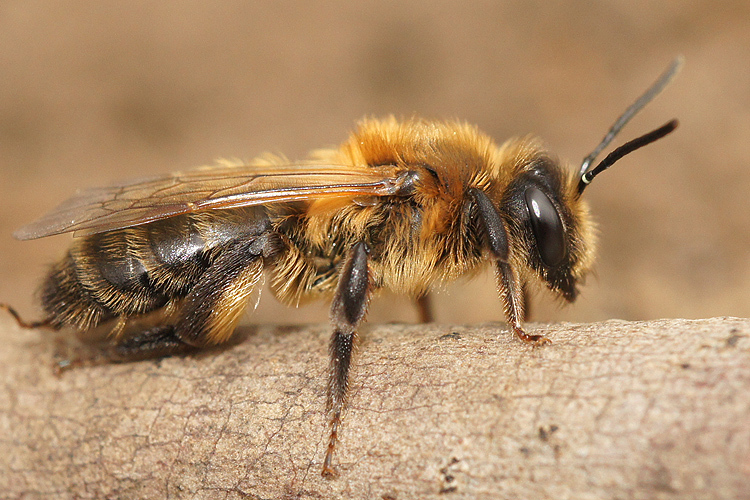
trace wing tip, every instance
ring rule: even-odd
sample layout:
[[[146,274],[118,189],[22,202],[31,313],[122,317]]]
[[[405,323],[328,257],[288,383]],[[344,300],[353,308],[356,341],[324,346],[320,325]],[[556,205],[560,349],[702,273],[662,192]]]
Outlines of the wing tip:
[[[39,234],[39,231],[35,230],[34,229],[33,225],[28,225],[22,227],[18,229],[12,233],[13,238],[17,240],[23,241],[37,239],[49,234]]]
[[[26,231],[22,229],[17,230],[12,233],[13,238],[17,240],[24,241],[34,239],[34,236],[30,233]]]
[[[13,238],[22,241],[38,239],[74,231],[68,226],[63,226],[51,224],[45,224],[43,219],[39,220],[39,221],[23,226],[12,233]]]

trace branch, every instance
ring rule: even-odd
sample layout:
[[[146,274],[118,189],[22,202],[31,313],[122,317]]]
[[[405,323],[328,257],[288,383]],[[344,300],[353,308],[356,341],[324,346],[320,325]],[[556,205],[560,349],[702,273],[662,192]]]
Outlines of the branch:
[[[55,342],[45,333],[18,330],[9,319],[0,319],[0,373],[5,384],[0,395],[0,497],[7,498],[440,498],[748,498],[750,490],[750,320],[725,318],[695,321],[669,320],[635,323],[616,321],[594,324],[529,325],[529,332],[547,335],[554,344],[536,349],[515,340],[504,326],[370,325],[363,331],[338,456],[339,477],[328,481],[319,477],[327,434],[323,417],[328,331],[326,326],[245,328],[237,345],[189,357],[73,369],[56,378],[51,367]]]

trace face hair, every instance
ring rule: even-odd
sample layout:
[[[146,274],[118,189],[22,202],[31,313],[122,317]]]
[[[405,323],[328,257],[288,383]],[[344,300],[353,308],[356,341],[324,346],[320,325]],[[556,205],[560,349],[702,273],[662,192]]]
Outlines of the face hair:
[[[589,167],[602,150],[607,147],[624,126],[630,121],[634,115],[642,109],[668,85],[681,68],[684,60],[682,56],[678,56],[672,62],[665,72],[617,119],[598,146],[583,160],[580,170],[581,179],[578,191],[579,195],[596,174],[587,175]],[[595,168],[597,174],[610,166],[621,157],[645,145],[658,139],[671,132],[678,124],[674,120],[674,126],[657,137],[626,151],[610,161],[606,167],[600,168],[604,161]],[[657,131],[654,131],[627,143],[635,143]],[[656,130],[663,130],[667,125]]]

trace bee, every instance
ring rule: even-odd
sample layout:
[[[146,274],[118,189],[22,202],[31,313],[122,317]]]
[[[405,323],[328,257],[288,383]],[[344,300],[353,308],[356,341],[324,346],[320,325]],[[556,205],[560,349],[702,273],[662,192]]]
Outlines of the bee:
[[[565,169],[533,138],[511,139],[499,146],[475,127],[464,123],[421,120],[365,119],[339,148],[315,150],[306,161],[291,163],[280,157],[266,156],[246,165],[227,162],[210,167],[80,192],[49,214],[15,232],[15,238],[25,240],[72,232],[76,237],[64,257],[52,267],[40,288],[41,303],[46,316],[41,322],[24,323],[11,307],[4,305],[24,327],[70,327],[82,331],[111,323],[114,357],[127,360],[165,356],[223,343],[230,338],[251,296],[267,273],[273,293],[284,304],[294,305],[315,298],[331,298],[330,370],[327,391],[328,443],[323,462],[323,476],[335,475],[333,461],[346,400],[353,346],[373,295],[383,288],[417,299],[423,321],[431,318],[428,293],[433,286],[473,272],[488,264],[493,266],[507,325],[520,340],[534,344],[549,343],[547,338],[524,331],[525,284],[538,281],[567,302],[575,301],[579,282],[593,266],[595,236],[587,204],[581,195],[594,178],[622,157],[674,131],[676,119],[617,148],[591,169],[594,160],[627,122],[668,84],[680,65],[679,59],[622,115],[577,171]],[[163,321],[138,331],[129,331],[128,325],[155,312],[164,313]]]

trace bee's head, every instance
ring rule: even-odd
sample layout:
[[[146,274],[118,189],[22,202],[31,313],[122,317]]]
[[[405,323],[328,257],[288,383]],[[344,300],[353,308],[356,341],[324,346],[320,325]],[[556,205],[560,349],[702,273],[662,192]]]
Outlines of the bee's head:
[[[568,301],[573,301],[577,295],[576,285],[589,269],[593,260],[595,241],[595,233],[588,212],[588,206],[577,194],[575,180],[570,178],[555,160],[540,152],[509,184],[500,202],[501,210],[506,216],[506,223],[513,249],[512,253],[520,267],[530,269],[553,291]]]
[[[673,120],[661,127],[635,139],[614,150],[595,167],[589,170],[588,165],[595,157],[591,155],[584,161],[580,174],[571,176],[566,174],[557,162],[539,150],[536,155],[526,157],[526,162],[505,191],[501,204],[503,211],[509,216],[507,222],[515,246],[515,256],[525,256],[525,266],[533,270],[553,292],[559,293],[566,301],[573,301],[577,295],[576,285],[590,267],[594,255],[595,233],[586,202],[581,198],[583,191],[595,176],[604,171],[622,157],[672,132],[677,126],[677,121]]]
[[[553,292],[558,293],[568,301],[573,301],[577,294],[576,284],[588,270],[592,261],[595,236],[587,205],[580,196],[594,178],[624,156],[671,133],[679,123],[674,120],[615,149],[594,167],[590,168],[596,157],[612,140],[633,115],[662,90],[679,68],[679,58],[645,94],[629,107],[610,129],[602,142],[584,160],[578,173],[570,176],[552,159],[533,143],[524,141],[503,145],[500,155],[511,160],[514,173],[500,201],[515,247],[515,259],[527,259],[519,263],[533,270]]]
[[[589,218],[587,205],[581,198],[582,193],[595,177],[626,155],[665,136],[675,130],[679,122],[674,120],[615,149],[592,169],[591,164],[635,114],[664,89],[681,67],[683,58],[678,57],[653,85],[619,117],[598,146],[585,158],[577,175],[565,178],[563,171],[554,161],[543,155],[533,159],[518,177],[514,179],[506,193],[503,203],[518,225],[513,231],[523,247],[519,253],[527,256],[526,264],[538,274],[549,288],[569,301],[573,301],[577,295],[576,284],[588,269],[593,258],[594,234],[593,225]]]

